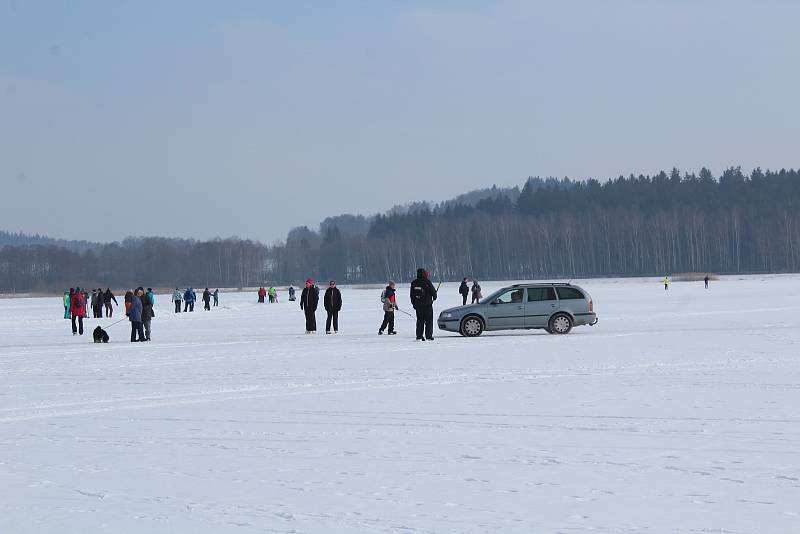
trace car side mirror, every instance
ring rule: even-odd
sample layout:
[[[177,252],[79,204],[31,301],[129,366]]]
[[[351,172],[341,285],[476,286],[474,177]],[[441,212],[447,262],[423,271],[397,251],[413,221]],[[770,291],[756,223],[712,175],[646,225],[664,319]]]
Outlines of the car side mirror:
[[[494,300],[490,302],[490,305],[495,306],[499,303],[498,302],[497,300]]]

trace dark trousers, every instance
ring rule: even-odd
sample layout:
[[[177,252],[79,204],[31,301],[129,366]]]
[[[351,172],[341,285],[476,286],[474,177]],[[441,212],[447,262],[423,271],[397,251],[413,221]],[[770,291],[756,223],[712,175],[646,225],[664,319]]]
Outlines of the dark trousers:
[[[131,321],[131,334],[130,341],[132,342],[141,341],[145,341],[145,335],[143,329],[143,323],[140,321]],[[138,340],[136,339],[138,334]]]
[[[82,336],[84,331],[83,326],[83,316],[77,316],[73,315],[71,319],[72,326],[72,330],[73,334],[78,333]],[[77,319],[77,325],[75,324]]]
[[[111,303],[106,303],[105,305],[105,309],[106,317],[112,317],[113,313],[113,309]]]
[[[214,297],[214,302],[213,300],[214,304],[213,304],[216,308],[218,305],[218,297]]]
[[[463,300],[462,305],[466,305],[468,297],[468,294],[462,294],[462,296]]]
[[[189,301],[187,300],[185,301],[184,302],[184,312],[187,312],[189,307]]]
[[[264,297],[261,295],[259,295],[258,298],[258,303],[264,303]]]
[[[194,301],[185,301],[184,313],[185,312],[188,310],[189,312],[193,312],[194,306]]]
[[[103,316],[103,308],[102,304],[100,305],[98,305],[95,307],[94,314],[96,318],[102,318]]]
[[[433,306],[421,306],[416,309],[416,338],[421,339],[425,338],[429,339],[433,339]]]
[[[473,294],[471,302],[472,304],[477,303],[479,302],[479,298],[477,294]]]
[[[143,327],[145,336],[145,339],[149,341],[150,340],[151,326],[151,320],[147,320],[142,322]]]
[[[388,327],[388,332],[394,332],[394,323],[395,315],[393,311],[384,311],[384,318],[379,330],[380,332],[384,331]]]
[[[306,331],[316,331],[316,322],[315,311],[305,309],[306,327]]]
[[[333,329],[338,332],[338,310],[327,310],[326,328],[326,332],[331,332],[331,324],[333,324]]]
[[[204,300],[204,308],[205,310],[209,310],[211,309],[210,304],[210,300]]]
[[[175,306],[175,313],[180,313],[181,311],[181,301],[179,300],[177,300],[174,302]]]

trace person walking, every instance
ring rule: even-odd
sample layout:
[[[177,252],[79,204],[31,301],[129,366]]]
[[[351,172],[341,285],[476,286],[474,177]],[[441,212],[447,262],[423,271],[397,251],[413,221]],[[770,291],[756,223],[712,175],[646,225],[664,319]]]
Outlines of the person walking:
[[[184,312],[193,312],[195,300],[196,298],[196,294],[192,288],[188,287],[184,294]]]
[[[207,287],[206,287],[202,294],[202,299],[204,303],[204,309],[209,312],[211,308],[210,303],[211,297],[211,293]]]
[[[316,320],[315,313],[318,306],[319,294],[319,290],[314,284],[312,278],[308,278],[301,294],[300,303],[301,310],[304,310],[306,321],[306,334],[311,334],[316,332]]]
[[[104,298],[104,293],[102,288],[97,288],[96,307],[96,318],[103,318]]]
[[[466,305],[469,294],[470,293],[466,276],[462,281],[459,287],[459,292],[462,297],[462,305]]]
[[[113,313],[113,308],[111,304],[113,300],[114,305],[118,306],[118,302],[116,301],[115,297],[108,287],[103,294],[103,301],[105,309],[106,317],[108,318],[112,317]]]
[[[143,291],[141,288],[137,288],[135,292],[132,294],[130,307],[128,311],[128,315],[131,326],[131,331],[130,342],[142,342],[146,341],[145,335],[143,329],[142,315],[143,311],[143,306],[142,301]]]
[[[271,303],[276,303],[277,301],[277,293],[276,289],[272,286],[268,289],[269,301]]]
[[[153,310],[155,298],[152,288],[148,288],[146,293],[143,292],[143,288],[139,288],[144,294],[140,297],[142,304],[142,322],[144,334],[144,341],[150,341],[151,327],[151,321],[153,316],[155,315]]]
[[[668,275],[666,276],[665,276],[663,280],[664,288],[665,291],[669,289],[670,279]]]
[[[96,289],[92,289],[92,293],[91,293],[89,302],[92,313],[93,318],[97,318],[97,311],[96,307],[97,303],[97,296]]]
[[[64,319],[70,319],[70,307],[71,299],[73,292],[73,288],[68,289],[70,290],[64,292],[63,296],[64,314]]]
[[[387,286],[383,291],[381,296],[382,308],[384,312],[384,317],[378,332],[378,335],[382,335],[384,331],[388,326],[388,335],[396,335],[396,332],[394,328],[395,322],[395,310],[399,309],[396,303],[396,299],[395,282],[390,280]]]
[[[290,285],[288,289],[288,296],[289,294],[288,300],[292,302],[296,300],[295,295],[295,289]]]
[[[704,278],[704,283],[705,289],[708,289],[709,287],[709,276],[706,274]]]
[[[260,287],[258,291],[258,303],[263,303],[265,302],[265,298],[267,293],[265,288],[264,287]]]
[[[214,307],[218,307],[219,303],[219,299],[218,294],[219,296],[219,291],[217,287],[213,293],[213,303]]]
[[[481,287],[477,280],[473,280],[473,284],[471,290],[472,295],[471,304],[479,303],[479,302],[482,297],[481,291]]]
[[[335,280],[331,280],[328,287],[325,292],[324,297],[324,307],[327,313],[326,326],[326,334],[331,334],[331,325],[333,325],[334,333],[338,333],[338,314],[342,306],[342,299],[340,290],[336,286]]]
[[[183,297],[183,293],[176,287],[172,295],[172,301],[174,304],[174,313],[181,313],[181,304]]]
[[[72,295],[70,303],[71,323],[73,335],[83,335],[84,330],[83,325],[83,320],[86,314],[86,302],[85,293],[82,293],[79,287],[75,287],[75,291]]]
[[[416,339],[421,341],[434,339],[433,334],[433,303],[437,297],[437,292],[429,278],[425,269],[419,268],[417,271],[417,278],[411,283],[410,292],[410,297],[412,305],[416,312]]]

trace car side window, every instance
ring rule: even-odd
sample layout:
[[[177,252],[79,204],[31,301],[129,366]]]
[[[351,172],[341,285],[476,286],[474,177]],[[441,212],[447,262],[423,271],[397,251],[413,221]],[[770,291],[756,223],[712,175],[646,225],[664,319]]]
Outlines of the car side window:
[[[507,291],[499,296],[495,301],[496,303],[501,304],[517,304],[522,302],[524,289],[520,288],[520,289],[511,290]]]
[[[536,288],[528,288],[528,302],[548,301],[552,300],[556,300],[556,295],[555,291],[553,287],[538,287]]]
[[[560,300],[582,300],[586,298],[578,289],[570,287],[557,287],[557,293]]]

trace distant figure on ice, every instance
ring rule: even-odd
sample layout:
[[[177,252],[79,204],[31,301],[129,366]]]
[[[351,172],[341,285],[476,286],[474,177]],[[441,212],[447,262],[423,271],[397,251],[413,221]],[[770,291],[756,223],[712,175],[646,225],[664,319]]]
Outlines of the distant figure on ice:
[[[93,318],[97,318],[97,290],[92,288],[92,292],[90,298],[90,305],[92,312],[92,314]]]
[[[462,281],[459,287],[459,292],[461,295],[463,300],[462,305],[467,305],[467,300],[470,292],[466,276]]]
[[[271,303],[276,303],[277,301],[277,293],[276,289],[272,286],[271,285],[268,291],[269,299],[270,304]]]
[[[105,309],[106,317],[112,317],[113,313],[113,309],[111,303],[113,300],[114,305],[118,306],[118,302],[116,301],[115,297],[108,287],[103,294],[103,300]]]
[[[129,316],[130,307],[131,307],[134,294],[131,290],[127,290],[124,296],[125,313],[126,314],[124,315]]]
[[[665,276],[663,280],[664,288],[665,291],[669,289],[670,279],[668,275],[666,276]]]
[[[304,310],[306,321],[306,334],[311,334],[316,332],[316,320],[315,313],[318,306],[319,294],[319,290],[314,284],[312,278],[308,278],[301,294],[300,305],[301,310]]]
[[[177,286],[172,295],[172,301],[174,304],[174,313],[181,313],[181,305],[183,294]]]
[[[292,302],[296,300],[295,295],[295,289],[292,287],[294,286],[289,286],[288,291],[289,298],[288,296],[289,301],[293,301]]]
[[[479,303],[479,302],[482,297],[481,291],[481,287],[477,280],[473,280],[473,284],[471,290],[472,295],[471,304]]]
[[[95,310],[95,314],[97,318],[103,318],[104,297],[104,293],[102,288],[97,288],[96,305]]]
[[[216,289],[215,290],[212,295],[213,295],[213,305],[216,307],[218,307],[219,303],[219,291],[220,290]]]
[[[419,268],[417,271],[417,278],[411,283],[410,292],[410,297],[412,305],[416,312],[416,339],[420,341],[433,340],[433,303],[437,297],[437,292],[429,278],[425,269]]]
[[[196,300],[196,294],[190,286],[184,293],[184,312],[193,312],[195,300]]]
[[[204,309],[209,312],[211,308],[210,303],[211,297],[211,293],[207,287],[206,287],[202,295],[202,299],[204,303]]]
[[[74,290],[71,287],[69,290],[64,292],[63,296],[64,314],[64,319],[70,319],[70,310],[71,298]]]
[[[142,315],[143,309],[142,300],[143,292],[142,288],[137,288],[135,292],[132,294],[130,307],[128,311],[128,315],[131,326],[131,332],[130,341],[135,342],[139,341],[142,342],[146,341],[143,329]]]
[[[153,309],[155,300],[155,296],[151,288],[148,288],[147,292],[142,294],[141,298],[142,304],[142,322],[145,340],[150,342],[151,326],[151,321],[153,316],[155,315]]]
[[[704,278],[704,283],[705,289],[708,289],[709,285],[709,276],[706,274]]]
[[[86,314],[86,301],[85,294],[80,291],[80,288],[76,287],[74,292],[71,297],[70,306],[72,333],[74,335],[78,334],[83,335],[83,319]]]
[[[396,302],[395,282],[390,280],[387,286],[383,291],[381,296],[382,308],[384,312],[384,316],[383,321],[378,331],[378,335],[382,335],[385,329],[388,327],[388,335],[396,335],[396,332],[394,328],[395,310],[399,309]]]
[[[258,303],[263,303],[265,302],[265,298],[267,293],[265,288],[264,287],[260,287],[258,291]]]
[[[331,324],[333,324],[334,333],[338,333],[338,314],[342,306],[342,299],[340,290],[336,286],[335,280],[331,280],[328,287],[325,292],[324,297],[324,308],[327,312],[326,327],[326,334],[331,334]]]

